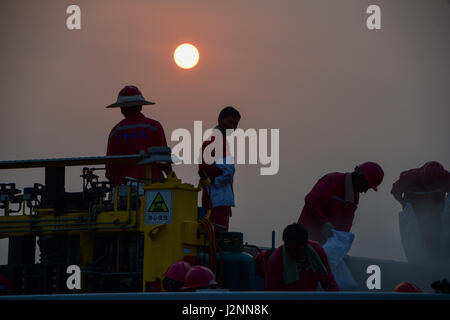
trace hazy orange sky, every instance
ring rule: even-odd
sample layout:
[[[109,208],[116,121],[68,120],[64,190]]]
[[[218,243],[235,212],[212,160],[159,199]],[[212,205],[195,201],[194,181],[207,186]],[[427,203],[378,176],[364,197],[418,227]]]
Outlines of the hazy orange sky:
[[[242,165],[237,167],[234,183],[236,202],[229,230],[244,232],[244,241],[257,245],[270,246],[272,229],[276,231],[276,244],[280,245],[282,228],[298,219],[306,195],[321,176],[332,171],[350,171],[363,161],[377,161],[384,167],[385,178],[378,191],[362,195],[352,230],[356,236],[350,255],[404,260],[398,227],[399,206],[388,192],[401,171],[420,166],[427,161],[435,159],[450,169],[449,135],[450,103],[450,4],[445,0],[400,0],[396,1],[354,0],[281,0],[112,1],[44,1],[3,0],[0,5],[1,65],[0,160],[10,160],[105,155],[108,132],[122,117],[119,110],[104,107],[116,100],[118,91],[126,84],[139,86],[145,98],[158,104],[143,108],[145,115],[162,122],[169,143],[171,132],[178,128],[193,129],[193,120],[203,120],[204,128],[213,127],[222,106],[233,105],[242,113],[241,128],[280,129],[280,170],[276,176],[259,176],[259,165]],[[182,70],[172,61],[173,50],[184,41],[194,44],[200,52],[200,61],[194,69]],[[16,182],[20,188],[44,181],[44,169],[0,171],[0,182]],[[366,28],[366,9],[371,3],[381,6],[381,30],[371,31]],[[81,7],[81,30],[66,30],[66,9],[72,3]],[[81,167],[67,169],[67,191],[81,191]],[[193,165],[175,166],[178,176],[191,183],[197,183],[197,167]],[[5,240],[0,247],[0,263],[6,263]]]

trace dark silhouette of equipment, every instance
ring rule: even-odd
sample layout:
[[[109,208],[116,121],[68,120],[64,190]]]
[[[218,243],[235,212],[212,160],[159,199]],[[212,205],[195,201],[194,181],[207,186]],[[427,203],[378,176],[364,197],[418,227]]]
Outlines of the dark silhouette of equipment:
[[[446,279],[444,279],[440,281],[436,281],[431,284],[431,286],[436,292],[437,293],[446,293],[446,294],[450,293],[450,282]]]

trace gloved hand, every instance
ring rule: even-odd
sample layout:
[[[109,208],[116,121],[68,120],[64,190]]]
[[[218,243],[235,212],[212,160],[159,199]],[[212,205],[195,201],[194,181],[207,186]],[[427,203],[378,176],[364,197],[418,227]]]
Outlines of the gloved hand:
[[[335,228],[329,221],[322,226],[322,235],[327,239],[333,235],[332,230],[336,229]]]

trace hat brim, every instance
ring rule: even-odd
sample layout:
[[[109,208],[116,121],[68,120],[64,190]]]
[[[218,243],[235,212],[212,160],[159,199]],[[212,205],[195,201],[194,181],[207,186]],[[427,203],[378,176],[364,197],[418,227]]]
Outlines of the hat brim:
[[[136,100],[138,101],[133,101],[117,103],[112,104],[107,106],[106,108],[123,107],[129,107],[147,105],[153,105],[156,103],[144,100]]]

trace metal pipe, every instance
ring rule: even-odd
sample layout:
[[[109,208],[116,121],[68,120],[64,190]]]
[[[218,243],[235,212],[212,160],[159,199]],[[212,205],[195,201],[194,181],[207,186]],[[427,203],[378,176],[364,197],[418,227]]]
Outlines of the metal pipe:
[[[136,212],[138,211],[139,205],[139,196],[140,198],[139,189],[139,182],[137,182],[136,185],[136,206],[135,208]]]
[[[92,204],[93,203],[89,202],[88,209],[88,230],[90,230],[91,212],[91,210]]]
[[[131,221],[131,217],[126,221],[118,221],[116,220],[112,222],[98,222],[90,223],[88,218],[88,222],[81,222],[85,219],[79,218],[58,219],[54,219],[32,220],[23,220],[5,221],[3,222],[16,223],[26,223],[24,222],[36,223],[44,221],[47,222],[70,221],[80,221],[79,223],[65,224],[67,223],[61,224],[40,224],[35,227],[39,227],[55,226],[86,225],[96,225],[115,224],[113,225],[129,224]],[[8,228],[23,227],[21,228],[29,227],[28,225],[24,226],[4,226],[0,227],[1,228]]]
[[[116,272],[119,272],[120,256],[120,236],[118,236],[116,240],[116,247],[117,245],[116,252],[117,252],[116,257]]]
[[[113,205],[114,211],[118,211],[118,195],[119,197],[118,189],[119,187],[117,186],[115,187],[114,188],[114,193],[113,200],[114,198]]]
[[[12,169],[27,168],[63,166],[76,166],[87,165],[110,164],[116,164],[135,163],[143,157],[139,154],[134,155],[110,156],[88,157],[65,158],[47,159],[23,160],[0,161],[0,169]]]
[[[131,188],[132,190],[131,186],[128,187],[127,196],[127,201],[128,217],[128,224],[131,220]],[[136,209],[137,211],[137,208]]]
[[[136,240],[136,246],[135,263],[135,269],[136,271],[140,269],[139,266],[139,257],[141,248],[140,247],[140,238],[139,234],[135,236]]]
[[[21,220],[17,220],[1,221],[0,219],[0,224],[5,223],[16,223],[31,222],[35,222],[33,223],[40,222],[48,222],[65,221],[82,220],[79,216],[78,218],[64,218],[46,219],[39,219]]]
[[[76,228],[56,229],[57,228],[43,231],[38,231],[34,230],[33,233],[51,232],[64,231],[87,231],[87,229],[85,228]],[[121,229],[129,229],[136,228],[138,223],[138,210],[135,210],[135,221],[134,225],[127,226],[123,226],[123,225],[119,227]],[[4,232],[7,233],[17,233],[21,232],[22,233],[27,230],[10,230],[2,231],[2,229],[0,229],[0,233]],[[117,227],[100,227],[98,228],[93,228],[93,230],[106,230],[117,229],[119,228]],[[103,222],[105,223],[95,223],[95,225],[102,224],[112,224],[108,222]],[[31,221],[35,222],[37,221],[33,220]],[[82,224],[87,224],[85,223],[79,223]],[[70,220],[69,218],[66,220]],[[48,220],[52,220],[54,219],[50,219]],[[80,224],[76,224],[74,225],[78,225]]]
[[[136,200],[136,206],[135,210],[137,213],[138,209],[139,197],[140,197],[139,192],[139,182],[141,181],[136,181],[128,180],[131,182],[131,186],[128,188],[127,199],[127,207],[129,211],[129,217],[127,221],[127,223],[130,223],[131,221],[131,197],[132,193],[131,192],[133,184],[134,182],[136,185],[136,194],[135,192]]]
[[[44,221],[48,222],[59,221],[63,220],[64,221],[69,221],[80,220],[80,218],[57,218],[59,219],[28,220],[3,221],[0,222],[0,223],[31,222]],[[51,232],[72,231],[87,231],[87,228],[62,228],[64,229],[58,228],[59,229],[54,228],[49,230],[42,231],[29,231],[35,234],[39,234],[45,232]],[[124,225],[120,226],[120,229],[132,229],[137,227],[138,223],[138,209],[136,206],[135,215],[135,221],[134,225],[128,226],[129,225],[124,226]],[[27,230],[9,230],[3,231],[0,228],[0,233],[4,232],[5,233],[23,233]],[[118,227],[99,227],[91,229],[95,231],[100,230],[107,230],[118,229]],[[113,224],[108,222],[101,223],[97,222],[93,225],[108,224]],[[131,223],[131,209],[129,212],[129,220]],[[81,223],[76,224],[71,224],[73,225],[88,224],[86,223]],[[121,222],[120,224],[127,223],[125,222]],[[59,223],[58,226],[62,226]],[[117,201],[117,197],[115,200]],[[62,225],[65,226],[66,224]]]
[[[82,269],[82,273],[86,273],[102,275],[134,275],[141,274],[141,272],[108,272],[90,271],[89,270],[83,271]]]
[[[275,250],[275,230],[273,230],[272,233],[272,250]]]
[[[120,225],[125,224],[123,220],[121,223],[109,222],[100,222],[94,223],[89,224],[89,222],[84,222],[68,224],[48,224],[32,226],[28,225],[20,226],[5,226],[0,228],[0,230],[6,229],[9,228],[13,229],[14,228],[37,228],[48,227],[67,226],[84,225],[88,225],[88,229],[85,230],[90,230],[89,227],[91,225],[109,225],[111,224],[116,225]]]
[[[45,222],[71,221],[82,220],[81,216],[77,218],[66,218],[44,219],[14,220],[4,221],[0,221],[0,224],[25,223],[30,222],[30,223]],[[127,199],[128,219],[125,221],[114,222],[114,224],[129,224],[131,221],[131,189],[129,186],[127,194]],[[137,213],[139,200],[139,185],[136,181],[136,213]],[[88,214],[88,223],[77,223],[80,224],[86,224],[90,225],[91,212],[91,205],[89,205]],[[117,207],[118,197],[118,193],[116,193],[117,197],[116,196],[114,200],[114,204],[115,210]],[[92,225],[107,224],[113,224],[111,223],[102,223],[96,222]],[[57,226],[55,225],[42,225],[45,226]],[[57,224],[64,226],[67,224]],[[137,214],[136,215],[136,223],[137,221]],[[87,229],[90,230],[90,227]]]
[[[9,216],[9,201],[6,201],[4,205],[5,209],[5,216]]]
[[[0,221],[0,224],[4,224],[9,223],[9,224],[16,223],[29,223],[48,222],[69,221],[83,221],[83,217],[79,217],[77,218],[66,218],[44,219],[22,220]],[[118,225],[123,224],[129,224],[131,221],[131,211],[133,210],[129,210],[129,216],[127,220],[126,221],[112,222],[97,222],[91,223],[92,225],[105,224],[114,224]],[[84,222],[76,223],[76,225],[83,224],[81,225],[88,224],[89,224],[89,216],[88,218],[88,222]],[[40,225],[43,226],[47,226],[68,225],[66,224],[57,224],[53,225]]]
[[[39,230],[41,231],[33,230],[29,232],[36,233],[50,232],[69,231],[89,231],[85,228],[68,228],[64,229],[57,229],[43,230],[45,231]],[[93,229],[94,231],[98,230],[102,230],[121,229],[129,229],[137,227],[135,226],[122,226],[118,227],[101,227]],[[21,230],[10,230],[5,232],[10,233],[19,232],[23,233],[27,231]],[[2,233],[2,230],[0,230],[0,233]]]

